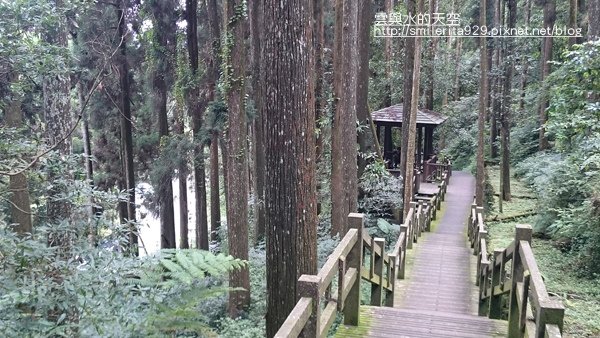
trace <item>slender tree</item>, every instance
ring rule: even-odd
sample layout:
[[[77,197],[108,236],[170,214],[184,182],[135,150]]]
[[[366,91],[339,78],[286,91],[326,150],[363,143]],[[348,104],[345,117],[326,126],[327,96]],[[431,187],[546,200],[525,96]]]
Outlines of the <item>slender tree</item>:
[[[10,193],[10,221],[16,225],[14,229],[16,233],[21,234],[32,233],[33,230],[32,223],[30,197],[27,177],[23,171],[14,175],[9,176],[9,184],[8,189]],[[5,117],[6,126],[13,128],[19,128],[23,126],[22,97],[16,90],[11,90],[8,94],[5,111]],[[16,71],[10,69],[6,72],[8,79],[0,77],[0,81],[4,81],[13,87],[16,87],[18,80],[18,75]]]
[[[200,82],[198,70],[199,65],[198,58],[198,39],[197,22],[198,0],[186,0],[187,44],[189,59],[189,63],[193,81],[188,93],[188,110],[192,123],[192,129],[195,141],[193,166],[194,176],[194,190],[196,222],[195,226],[196,234],[196,247],[201,249],[208,250],[208,234],[206,192],[206,179],[204,159],[204,143],[202,139],[202,116],[206,107],[206,99],[202,99],[200,95]]]
[[[138,233],[134,223],[136,219],[135,206],[135,174],[133,160],[133,127],[131,109],[129,63],[128,65],[127,51],[128,29],[125,15],[127,8],[125,0],[120,0],[117,11],[116,10],[118,23],[118,37],[120,41],[120,53],[118,61],[119,69],[119,78],[121,93],[120,110],[121,149],[123,170],[125,179],[125,187],[129,193],[125,216],[131,225],[130,244],[132,252],[137,255],[138,249]]]
[[[370,34],[372,22],[374,17],[372,0],[367,0],[363,1],[359,1],[358,31],[358,67],[357,90],[357,101],[356,112],[359,125],[362,126],[358,134],[359,153],[358,160],[358,178],[360,178],[367,164],[365,157],[361,155],[368,153],[372,148],[369,143],[369,138],[368,136],[371,132],[370,123],[371,125],[368,101],[369,81],[370,70],[369,72],[370,48]]]
[[[71,106],[69,101],[71,83],[69,74],[60,74],[50,72],[44,76],[42,84],[45,128],[44,135],[45,141],[48,146],[56,146],[57,153],[61,156],[68,156],[71,152],[71,137],[66,137],[72,126]],[[45,42],[50,45],[66,51],[68,47],[68,33],[65,21],[59,19],[53,27],[49,27],[44,35]],[[71,207],[68,202],[58,198],[49,198],[47,204],[47,214],[49,223],[57,223],[68,218],[71,211]],[[65,19],[61,12],[65,11],[63,0],[53,0],[52,9],[56,15]],[[62,193],[60,184],[52,184],[49,195],[53,197],[57,197]],[[60,173],[51,166],[48,172],[48,181],[52,182],[59,178]]]
[[[267,337],[273,337],[296,303],[297,281],[302,274],[317,274],[316,228],[317,222],[315,152],[315,119],[314,88],[315,77],[312,46],[312,1],[292,0],[286,2],[286,6],[281,6],[280,0],[264,0],[263,54],[261,58],[264,80],[265,98],[263,126],[265,131],[264,145],[266,154],[265,181],[266,233],[267,245]]]
[[[503,106],[501,124],[502,156],[502,162],[501,179],[502,189],[501,198],[506,201],[511,201],[510,172],[510,132],[512,101],[512,85],[514,73],[514,39],[506,39],[506,52],[507,58],[504,66],[503,101]],[[508,29],[516,27],[517,15],[517,0],[508,0]]]
[[[261,64],[261,50],[262,6],[262,0],[258,0],[250,2],[250,25],[252,44],[251,52],[252,66],[252,89],[255,106],[257,110],[257,114],[253,122],[254,136],[254,167],[255,177],[254,188],[257,200],[255,203],[255,244],[264,239],[265,231],[264,186],[264,174],[265,158],[263,142],[263,134],[262,118],[264,114],[263,107],[263,100],[260,64]]]
[[[206,70],[206,87],[207,97],[204,103],[214,101],[216,97],[216,84],[219,78],[219,67],[221,63],[220,57],[221,49],[220,43],[221,35],[221,18],[217,0],[206,0],[206,5],[209,27],[209,34],[208,45],[209,55],[205,58]],[[221,222],[221,209],[219,189],[218,160],[218,146],[219,132],[216,128],[211,134],[210,164],[211,204],[211,231],[213,240],[218,239],[218,235]],[[206,220],[201,220],[201,229],[206,229],[206,232],[202,232],[201,241],[203,245],[207,245],[208,237],[206,226]],[[206,209],[206,202],[199,207]]]
[[[404,105],[404,116],[408,116],[408,125],[403,124],[403,138],[406,138],[407,146],[402,148],[402,152],[406,161],[405,170],[403,208],[403,220],[406,216],[410,208],[410,203],[414,194],[412,175],[415,164],[415,155],[416,132],[417,126],[416,122],[420,89],[421,48],[422,38],[418,35],[414,38],[412,55],[414,56],[412,76],[412,82],[410,90],[411,95],[410,106]],[[416,13],[423,13],[423,0],[417,0],[416,7]],[[406,128],[406,136],[404,134]],[[406,90],[406,81],[405,88]]]
[[[385,66],[385,81],[384,94],[383,105],[386,107],[391,106],[392,102],[391,98],[392,94],[391,84],[392,80],[392,37],[386,37],[385,40],[384,52]],[[386,14],[388,18],[393,11],[393,5],[392,0],[384,0],[384,7]]]
[[[346,196],[345,200],[347,204],[346,211],[346,218],[348,213],[357,211],[358,197],[357,159],[358,155],[356,143],[357,143],[357,100],[358,78],[359,67],[358,60],[359,56],[358,51],[358,17],[362,14],[358,12],[361,8],[356,1],[346,1],[344,4],[344,18],[343,41],[342,52],[344,56],[343,65],[344,82],[343,83],[341,101],[338,107],[342,110],[343,136],[343,144],[344,190]],[[347,229],[346,222],[343,221],[340,234],[344,236]]]
[[[405,37],[405,50],[403,76],[404,76],[403,91],[403,118],[402,123],[401,158],[400,165],[401,175],[403,182],[403,187],[406,187],[407,181],[412,182],[414,161],[413,160],[413,166],[407,166],[407,157],[414,156],[414,148],[411,153],[408,148],[409,146],[409,135],[412,124],[411,123],[411,113],[412,91],[414,82],[413,77],[415,58],[415,47],[416,39],[413,37]],[[417,13],[416,3],[415,0],[407,0],[406,4],[408,13],[415,14]],[[403,202],[406,206],[410,202],[411,196],[408,201]],[[406,189],[404,194],[406,197]]]
[[[174,14],[175,2],[171,0],[150,1],[154,27],[152,47],[153,51],[152,90],[152,103],[154,111],[158,118],[158,129],[161,140],[159,147],[162,147],[163,140],[167,140],[169,136],[169,130],[167,112],[167,100],[170,80],[172,76],[172,65],[174,61],[175,34],[176,24]],[[157,190],[161,228],[161,248],[176,248],[173,192],[171,174],[174,168],[170,168],[166,170],[160,170],[161,173],[157,183]],[[161,157],[169,156],[161,149]]]
[[[343,43],[342,34],[343,30],[344,8],[344,0],[336,0],[335,7],[334,52],[333,50],[334,73],[333,91],[334,111],[331,134],[331,199],[331,234],[334,235],[342,232],[348,213],[348,205],[344,191],[344,151],[343,134],[344,130],[343,125],[343,113],[341,105],[343,70],[343,60],[344,58],[342,49]]]
[[[487,42],[486,37],[483,36],[479,38],[480,52],[480,78],[479,101],[478,128],[477,166],[476,181],[476,204],[483,207],[484,199],[485,170],[484,163],[484,140],[485,118],[487,103],[486,103],[488,95],[487,58]],[[486,26],[486,0],[482,0],[480,3],[480,14],[479,23],[481,27]]]
[[[528,51],[529,50],[525,50],[524,55],[522,62],[522,72],[520,84],[520,91],[521,93],[519,101],[519,107],[520,111],[523,111],[525,106],[525,101],[526,89],[528,82],[529,65],[529,61],[527,57]],[[532,4],[533,0],[526,0],[525,7],[525,25],[526,27],[530,26],[531,20],[531,14]]]
[[[248,180],[247,122],[245,107],[245,48],[244,44],[245,34],[245,0],[228,0],[226,4],[226,30],[225,34],[226,38],[224,48],[226,52],[223,62],[224,91],[228,110],[227,145],[229,154],[226,174],[228,178],[227,190],[228,208],[227,212],[229,249],[230,254],[239,259],[248,259]],[[250,293],[249,272],[247,267],[230,272],[229,287],[245,289],[240,291],[231,291],[229,295],[229,313],[231,317],[236,317],[250,304]]]
[[[543,38],[542,47],[541,69],[540,78],[542,82],[550,75],[553,49],[553,36],[548,36]],[[539,122],[540,126],[539,131],[539,150],[545,150],[549,148],[549,145],[545,129],[545,125],[547,121],[547,114],[546,110],[548,106],[548,98],[543,97],[539,106]],[[543,27],[552,29],[555,23],[556,17],[556,0],[543,0],[543,12],[544,14]]]
[[[600,38],[600,1],[592,0],[588,0],[587,4],[588,24],[588,41],[592,41],[596,40]]]
[[[568,27],[571,28],[576,29],[578,26],[578,0],[570,0],[569,12]],[[577,43],[577,37],[575,36],[570,36],[568,40],[568,43],[569,47],[570,47]]]
[[[438,44],[438,39],[435,35],[429,40],[428,57],[428,66],[426,70],[427,83],[425,97],[425,109],[433,110],[434,106],[435,64],[436,57]],[[432,19],[438,11],[438,0],[429,0],[429,14]],[[429,154],[425,154],[426,156]]]

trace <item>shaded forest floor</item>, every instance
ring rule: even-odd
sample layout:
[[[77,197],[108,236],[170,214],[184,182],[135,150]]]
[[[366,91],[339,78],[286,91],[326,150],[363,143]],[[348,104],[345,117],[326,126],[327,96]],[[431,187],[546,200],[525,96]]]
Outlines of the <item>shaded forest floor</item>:
[[[568,252],[564,252],[559,249],[559,244],[554,241],[535,237],[532,247],[549,292],[558,295],[563,301],[566,307],[564,334],[569,337],[600,337],[600,278],[593,279],[584,277],[576,270],[578,257]],[[498,196],[495,196],[493,210],[487,215],[491,248],[504,248],[514,239],[514,229],[516,224],[534,224],[537,199],[525,184],[512,177],[511,187],[514,198],[509,202],[503,202],[503,212],[499,213]],[[497,193],[499,187],[499,167],[490,167],[489,172],[489,179]]]

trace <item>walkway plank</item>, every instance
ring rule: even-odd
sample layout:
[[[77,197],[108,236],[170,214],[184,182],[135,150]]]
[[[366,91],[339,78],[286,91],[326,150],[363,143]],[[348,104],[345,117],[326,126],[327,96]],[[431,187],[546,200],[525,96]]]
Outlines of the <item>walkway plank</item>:
[[[475,260],[468,247],[466,233],[466,221],[474,195],[475,181],[472,175],[462,172],[454,172],[447,190],[445,209],[438,224],[434,226],[431,233],[426,233],[408,254],[406,279],[398,281],[396,285],[395,302],[397,308],[375,307],[361,307],[362,324],[358,327],[341,327],[336,334],[337,337],[498,337],[506,336],[507,328],[506,322],[493,320],[477,316],[477,290],[474,284],[474,275],[473,268]]]

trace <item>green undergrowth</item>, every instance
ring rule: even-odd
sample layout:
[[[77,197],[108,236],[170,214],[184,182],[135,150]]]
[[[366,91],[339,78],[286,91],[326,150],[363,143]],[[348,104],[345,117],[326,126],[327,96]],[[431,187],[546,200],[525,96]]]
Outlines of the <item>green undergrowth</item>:
[[[532,247],[537,262],[546,284],[548,291],[562,300],[566,308],[564,332],[567,337],[600,337],[600,332],[600,284],[600,280],[582,278],[576,269],[576,257],[569,253],[561,252],[559,243],[542,238],[533,238]],[[512,192],[515,197],[509,202],[503,202],[503,213],[498,212],[498,199],[496,195],[493,212],[486,216],[490,241],[489,250],[504,248],[513,241],[516,224],[533,224],[536,215],[530,214],[522,217],[518,216],[536,209],[536,199],[526,185],[512,177],[511,186]],[[499,185],[499,171],[497,167],[491,167],[489,173],[490,181],[496,190]],[[495,222],[494,219],[501,219]]]

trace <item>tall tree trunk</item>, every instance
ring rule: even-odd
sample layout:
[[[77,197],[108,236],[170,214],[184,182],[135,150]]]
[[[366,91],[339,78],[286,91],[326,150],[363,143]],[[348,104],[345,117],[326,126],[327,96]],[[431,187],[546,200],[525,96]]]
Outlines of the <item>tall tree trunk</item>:
[[[477,168],[476,179],[476,204],[479,206],[483,206],[484,202],[484,189],[485,179],[484,156],[484,140],[485,118],[487,103],[488,84],[487,69],[487,42],[486,37],[479,37],[480,47],[480,67],[481,71],[480,78],[479,103],[478,126]],[[486,26],[486,0],[482,0],[480,3],[480,27]]]
[[[179,248],[184,249],[189,249],[189,228],[188,215],[189,217],[188,208],[188,193],[187,188],[188,168],[185,161],[181,161],[178,165],[177,169],[178,175],[179,205],[179,214],[180,236]],[[185,133],[185,120],[183,111],[178,104],[175,110],[175,119],[174,132],[178,134],[180,137],[184,137]]]
[[[363,14],[359,12],[359,7],[358,2],[350,1],[344,3],[343,56],[344,54],[343,69],[344,78],[343,87],[343,91],[340,108],[343,108],[344,137],[343,141],[344,147],[343,159],[344,167],[344,176],[346,200],[348,204],[346,215],[351,212],[356,212],[358,207],[358,194],[357,159],[358,155],[357,148],[357,129],[356,125],[357,117],[357,98],[359,63],[358,44],[358,17]],[[340,235],[345,235],[347,228],[346,221],[343,225]]]
[[[588,24],[588,41],[592,41],[597,40],[600,36],[600,1],[594,0],[588,0],[587,6]]]
[[[266,167],[265,174],[265,189],[267,244],[267,312],[266,317],[267,337],[273,337],[297,302],[297,280],[303,274],[317,274],[317,219],[315,145],[314,132],[315,128],[314,95],[314,84],[315,80],[312,44],[312,27],[310,23],[313,9],[311,1],[293,0],[287,1],[287,6],[280,6],[280,0],[264,0],[264,39],[262,63],[265,88],[265,117],[263,121],[265,136]]]
[[[8,190],[10,194],[9,200],[10,202],[10,222],[16,224],[14,230],[17,234],[24,235],[33,231],[32,224],[30,199],[28,181],[24,172],[9,176],[9,183]],[[22,98],[16,93],[11,93],[10,98],[6,104],[5,115],[5,119],[7,127],[12,128],[20,128],[23,124],[23,117],[21,108],[22,102]],[[17,76],[15,72],[8,72],[11,78],[7,81],[9,84],[17,81]]]
[[[120,118],[121,136],[121,148],[125,187],[129,193],[127,207],[127,218],[130,223],[130,244],[133,254],[138,255],[138,233],[137,228],[133,222],[136,222],[135,203],[135,181],[133,159],[133,144],[132,121],[130,92],[129,69],[127,54],[127,47],[126,43],[128,35],[126,18],[125,13],[126,9],[126,5],[125,1],[121,1],[117,11],[118,27],[118,33],[121,43],[120,47],[119,72],[121,95],[121,114]]]
[[[94,181],[91,139],[88,118],[87,114],[83,110],[83,105],[85,101],[87,86],[84,85],[83,79],[80,79],[77,85],[78,97],[80,108],[80,112],[82,115],[81,131],[83,142],[84,153],[85,157],[84,160],[86,175],[86,180],[92,190],[95,186]],[[97,230],[94,222],[92,221],[99,211],[91,194],[89,200],[90,205],[89,209],[89,223],[88,234],[89,242],[94,246],[96,245],[97,235]]]
[[[374,17],[372,10],[373,4],[372,0],[359,1],[358,34],[358,64],[357,87],[357,97],[356,112],[359,125],[362,126],[361,130],[358,134],[359,153],[358,160],[358,178],[360,178],[367,164],[365,157],[360,155],[370,152],[373,149],[370,144],[368,135],[371,134],[370,121],[370,114],[368,102],[369,80],[370,40],[370,32],[372,21]]]
[[[57,145],[56,149],[58,154],[62,157],[67,156],[71,153],[71,138],[68,137],[64,140],[71,128],[72,124],[72,118],[70,110],[70,74],[64,74],[59,75],[51,74],[44,77],[42,85],[43,93],[44,120],[46,124],[44,134],[46,144],[50,147]],[[71,211],[71,207],[69,203],[57,197],[62,193],[60,184],[52,184],[49,194],[47,205],[47,214],[49,223],[57,223],[68,218]],[[47,43],[59,48],[64,49],[68,48],[68,34],[65,22],[58,22],[56,26],[51,30],[46,33],[44,37]],[[56,172],[56,169],[50,169],[48,173],[48,181],[52,182],[60,177],[64,173]],[[54,0],[54,10],[58,12],[64,11],[64,4],[62,0]]]
[[[410,203],[415,192],[413,190],[413,169],[415,165],[415,151],[416,133],[417,125],[416,121],[418,109],[420,86],[421,50],[422,37],[416,36],[413,42],[414,43],[412,53],[414,57],[412,76],[412,85],[410,89],[411,97],[410,102],[410,106],[404,105],[404,116],[409,116],[409,121],[405,129],[405,125],[403,121],[403,138],[406,138],[407,146],[402,148],[402,152],[406,161],[405,167],[403,209],[403,218],[404,220],[410,208]],[[423,0],[418,0],[417,3],[416,13],[423,13]],[[404,133],[406,128],[406,136]],[[405,88],[406,90],[406,81]]]
[[[325,42],[324,25],[324,0],[314,0],[314,32],[313,36],[315,57],[315,72],[316,76],[315,89],[315,110],[316,122],[320,121],[326,107],[326,102],[324,88],[324,46]],[[323,133],[321,132],[317,134],[316,145],[316,159],[317,163],[321,160],[323,152]]]
[[[514,39],[506,39],[507,46],[506,51],[507,59],[505,62],[503,93],[503,110],[501,124],[502,154],[502,172],[501,177],[502,191],[501,198],[505,201],[511,201],[510,174],[510,131],[512,100],[512,83],[514,72]],[[517,0],[508,0],[508,29],[515,28],[517,20]]]
[[[219,134],[217,131],[213,131],[211,135],[210,154],[210,187],[211,209],[211,226],[212,240],[219,240],[219,234],[221,223],[221,211],[219,183]]]
[[[192,123],[192,130],[196,144],[194,148],[194,159],[193,163],[194,179],[195,212],[196,216],[195,229],[196,248],[208,250],[208,233],[206,193],[206,179],[204,153],[204,141],[200,139],[202,136],[202,128],[203,116],[207,103],[207,99],[202,99],[198,83],[199,79],[198,69],[199,65],[198,60],[197,12],[198,4],[198,0],[186,0],[187,42],[190,68],[194,79],[193,86],[189,89],[188,98],[188,108]],[[217,14],[207,10],[209,17]]]
[[[261,80],[261,52],[262,40],[261,30],[263,21],[262,0],[256,0],[251,2],[250,7],[250,25],[252,44],[252,82],[253,96],[257,113],[254,122],[254,156],[255,188],[256,197],[255,206],[255,245],[264,238],[265,234],[264,184],[264,174],[265,156],[263,142],[264,135],[263,134],[262,118],[264,114],[263,103],[263,86]]]
[[[543,38],[541,66],[541,79],[542,83],[549,75],[551,71],[551,65],[553,49],[553,37],[550,36]],[[547,121],[547,114],[546,110],[548,106],[548,98],[543,97],[540,104],[539,111],[539,121],[540,125],[539,132],[539,150],[545,150],[549,148],[549,144],[545,130],[545,125]],[[552,29],[555,23],[556,17],[556,0],[546,0],[544,4],[544,22],[543,24],[544,28],[548,28]]]
[[[224,62],[224,76],[227,82],[226,96],[228,111],[227,146],[229,153],[227,171],[228,183],[226,187],[228,194],[228,208],[227,212],[229,248],[230,254],[237,258],[247,260],[248,256],[248,194],[247,123],[244,100],[245,55],[244,51],[245,25],[243,21],[244,17],[239,14],[244,7],[244,0],[228,0],[226,4],[226,41],[229,51]],[[250,293],[249,272],[247,267],[230,272],[229,286],[235,288],[244,287],[244,291],[231,291],[229,295],[229,313],[231,317],[237,317],[250,304]]]
[[[569,15],[568,27],[570,28],[577,29],[578,25],[578,0],[570,0]],[[568,40],[568,44],[570,48],[571,47],[575,44],[577,43],[577,37],[575,36],[570,36]]]
[[[412,99],[412,93],[414,82],[414,75],[416,52],[415,50],[416,38],[408,37],[405,40],[405,53],[404,68],[403,72],[404,76],[403,93],[403,110],[402,131],[400,173],[403,183],[405,200],[404,201],[404,210],[408,210],[406,207],[412,199],[412,182],[414,162],[414,145],[409,150],[409,141],[414,143],[414,139],[416,132],[416,123],[412,139],[410,135],[412,127],[411,115]],[[415,0],[407,0],[406,4],[408,13],[418,13]],[[411,189],[407,193],[406,186],[411,184]],[[408,157],[412,158],[410,167]],[[410,196],[407,202],[406,196]],[[407,213],[404,211],[403,216]]]
[[[502,62],[502,58],[503,42],[498,39],[493,40],[494,47],[492,51],[493,55],[493,59],[492,60],[488,57],[488,70],[492,70],[491,78],[492,82],[489,89],[491,95],[489,95],[489,105],[491,109],[488,109],[489,113],[488,119],[490,122],[490,156],[493,160],[498,157],[498,148],[497,144],[498,136],[498,119],[502,105],[501,86],[501,78],[499,74]],[[494,25],[498,30],[503,24],[502,19],[502,0],[494,0]],[[488,56],[490,55],[490,50],[488,50]]]
[[[527,49],[524,53],[522,71],[520,86],[520,91],[519,110],[523,112],[525,105],[526,88],[528,83],[529,61],[527,57]],[[532,4],[533,0],[526,0],[525,9],[525,26],[529,28],[531,21],[531,12]]]
[[[168,89],[167,78],[171,76],[172,70],[171,66],[174,61],[174,50],[176,21],[172,19],[176,4],[171,0],[163,0],[151,2],[151,8],[154,19],[153,47],[154,51],[155,65],[152,76],[152,87],[153,91],[152,100],[153,108],[157,117],[160,142],[159,148],[163,143],[163,139],[168,140],[169,134],[167,111],[167,99]],[[158,179],[157,190],[161,228],[161,248],[176,248],[176,243],[174,210],[172,180],[171,174],[175,168],[163,172]],[[161,157],[166,157],[170,155],[164,153],[164,149],[160,149]]]
[[[343,61],[344,58],[342,49],[343,43],[344,0],[336,0],[335,5],[335,21],[333,58],[334,64],[334,80],[333,87],[334,103],[333,110],[334,112],[331,135],[331,223],[331,234],[334,235],[343,232],[348,213],[348,205],[344,191],[344,154],[345,148],[343,143],[344,135],[344,121],[341,97],[342,97]]]
[[[434,105],[434,93],[435,65],[435,60],[437,51],[438,39],[436,36],[433,36],[430,41],[430,45],[428,51],[428,60],[429,64],[427,68],[427,79],[428,79],[425,96],[425,108],[433,111]],[[434,17],[434,13],[438,13],[438,5],[437,0],[429,0],[429,14],[432,19]]]
[[[462,40],[460,37],[456,37],[455,60],[455,66],[454,87],[453,85],[454,91],[453,100],[456,101],[460,100],[460,67],[462,55]]]
[[[385,40],[384,54],[385,66],[385,82],[383,103],[384,107],[388,107],[392,105],[392,99],[391,101],[392,91],[391,87],[392,77],[392,46],[393,44],[392,37],[386,37]],[[393,0],[384,0],[384,8],[388,19],[393,11]]]

